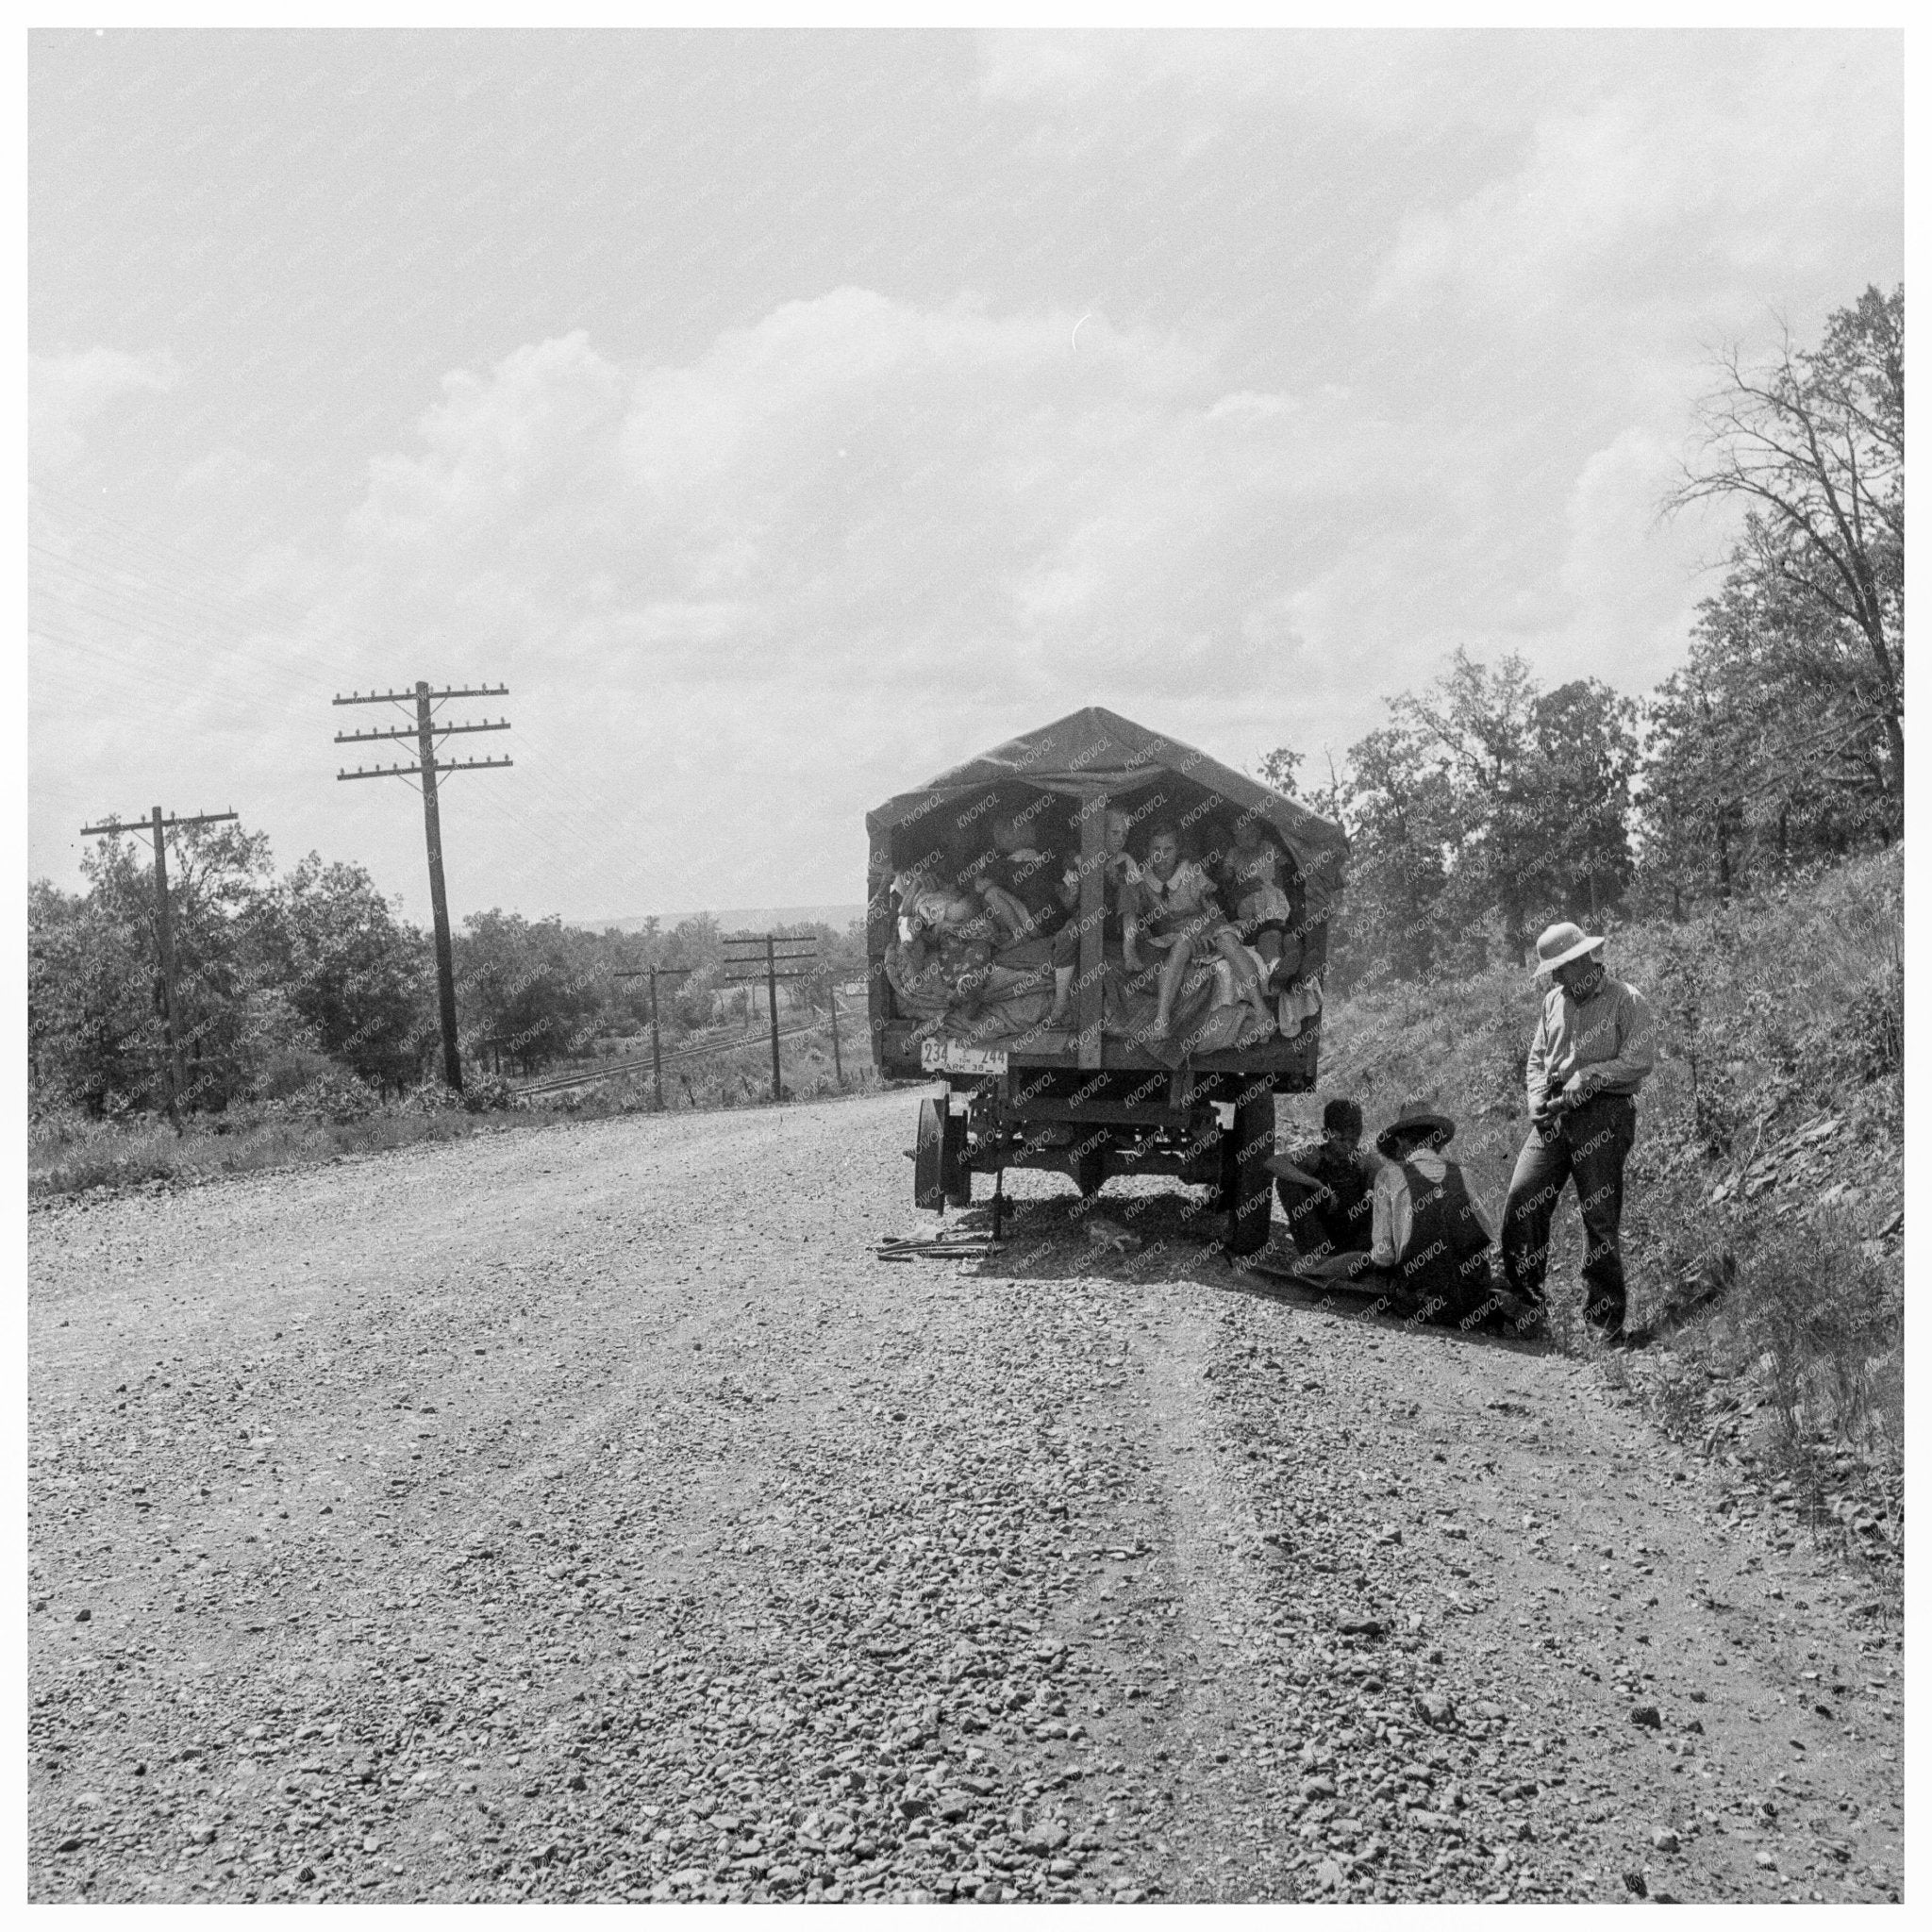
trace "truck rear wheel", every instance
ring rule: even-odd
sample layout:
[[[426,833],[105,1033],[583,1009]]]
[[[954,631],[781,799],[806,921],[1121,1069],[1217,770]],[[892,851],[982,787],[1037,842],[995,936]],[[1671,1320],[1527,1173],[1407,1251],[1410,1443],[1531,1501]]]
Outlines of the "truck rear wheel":
[[[1227,1249],[1234,1255],[1250,1255],[1263,1248],[1269,1237],[1274,1197],[1274,1177],[1265,1164],[1274,1153],[1274,1108],[1273,1093],[1264,1093],[1238,1104],[1225,1166],[1228,1222]]]
[[[920,1101],[914,1156],[915,1207],[941,1212],[944,1205],[943,1149],[945,1119],[941,1102],[929,1096]]]
[[[946,1202],[954,1208],[969,1208],[972,1204],[972,1171],[966,1164],[967,1141],[965,1117],[952,1112],[949,1101],[941,1100],[941,1182]]]
[[[963,1207],[971,1206],[971,1171],[965,1166],[966,1138],[964,1119],[952,1115],[946,1096],[930,1097],[921,1100],[914,1153],[916,1207],[941,1212],[945,1206]]]

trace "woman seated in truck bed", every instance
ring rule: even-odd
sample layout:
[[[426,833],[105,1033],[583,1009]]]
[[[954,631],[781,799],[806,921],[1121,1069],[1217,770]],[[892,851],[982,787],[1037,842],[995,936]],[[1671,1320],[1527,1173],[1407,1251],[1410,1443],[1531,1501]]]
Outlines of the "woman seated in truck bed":
[[[884,970],[905,1013],[920,1018],[936,1017],[959,1001],[971,999],[984,983],[992,962],[994,924],[973,892],[944,884],[933,867],[897,875],[891,886],[898,907],[894,940],[884,959]]]
[[[902,1014],[924,1020],[969,1021],[989,1002],[1010,1001],[1044,986],[1046,941],[1033,948],[1040,957],[1023,963],[1015,958],[1009,930],[985,904],[972,870],[965,869],[961,883],[946,883],[952,869],[941,862],[894,878],[891,888],[898,907],[895,936],[882,965]]]
[[[979,861],[974,876],[981,901],[1003,929],[1002,947],[1051,937],[1062,925],[1073,904],[1064,883],[1064,861],[1035,838],[1025,819],[1010,813],[995,821],[991,829],[992,850]]]

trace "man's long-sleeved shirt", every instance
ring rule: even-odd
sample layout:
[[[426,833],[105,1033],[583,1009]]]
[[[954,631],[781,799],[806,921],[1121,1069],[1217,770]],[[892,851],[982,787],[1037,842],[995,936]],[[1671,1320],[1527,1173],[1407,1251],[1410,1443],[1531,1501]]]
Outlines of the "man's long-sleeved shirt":
[[[1526,1090],[1529,1114],[1541,1116],[1549,1099],[1563,1091],[1575,1098],[1601,1091],[1634,1095],[1656,1063],[1655,1021],[1648,1001],[1635,988],[1606,974],[1595,993],[1581,1003],[1557,985],[1548,990],[1527,1058]]]
[[[1413,1228],[1413,1208],[1408,1176],[1400,1161],[1382,1159],[1375,1172],[1373,1193],[1371,1261],[1380,1268],[1393,1268],[1410,1244]],[[1407,1158],[1432,1188],[1442,1180],[1447,1171],[1448,1160],[1437,1150],[1417,1147]],[[1472,1192],[1469,1203],[1483,1232],[1493,1241],[1495,1231]]]

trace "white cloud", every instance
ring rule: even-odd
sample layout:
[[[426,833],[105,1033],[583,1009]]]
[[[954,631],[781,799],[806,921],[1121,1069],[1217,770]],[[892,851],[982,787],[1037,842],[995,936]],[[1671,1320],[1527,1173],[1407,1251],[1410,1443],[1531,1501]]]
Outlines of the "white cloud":
[[[1450,207],[1420,206],[1408,215],[1376,281],[1375,304],[1386,310],[1448,304],[1502,326],[1538,328],[1590,303],[1616,312],[1628,324],[1628,349],[1647,357],[1694,311],[1707,331],[1757,321],[1749,291],[1812,275],[1835,259],[1847,221],[1892,199],[1899,168],[1897,75],[1877,63],[1834,61],[1810,36],[1739,42],[1748,58],[1722,76],[1695,57],[1631,90],[1607,90],[1587,105],[1544,108],[1520,166]],[[1848,129],[1867,130],[1882,149],[1870,171],[1849,180],[1840,163]]]
[[[166,393],[180,381],[180,372],[169,355],[139,356],[106,346],[85,351],[29,356],[29,458],[33,469],[57,472],[70,468],[84,454],[86,427],[117,399],[144,392]]]
[[[1172,115],[1177,100],[1191,100],[1205,108],[1290,109],[1328,125],[1345,119],[1385,131],[1412,130],[1424,115],[1436,126],[1513,122],[1524,95],[1541,98],[1563,81],[1564,58],[1550,38],[1459,32],[1202,29],[1145,31],[986,31],[978,37],[981,91],[989,99],[1108,114]]]
[[[1100,702],[1240,759],[1283,738],[1344,745],[1375,720],[1374,699],[1430,677],[1452,648],[1528,651],[1551,676],[1607,670],[1625,685],[1682,626],[1690,595],[1681,535],[1654,527],[1668,448],[1653,425],[1625,426],[1597,449],[1510,429],[1484,441],[1457,413],[1377,411],[1338,384],[1296,395],[1227,388],[1206,353],[1174,337],[1089,320],[1057,309],[1001,315],[967,302],[927,308],[852,288],[779,308],[682,367],[624,367],[578,334],[520,350],[489,372],[449,377],[413,451],[382,458],[352,526],[358,557],[339,611],[356,629],[410,636],[420,660],[509,679],[516,717],[614,792],[608,845],[557,844],[534,887],[581,902],[616,852],[632,883],[595,891],[597,906],[702,903],[708,878],[741,877],[740,897],[782,902],[831,894],[866,807],[1014,730]]]
[[[599,774],[621,773],[618,847],[645,853],[658,823],[704,825],[699,853],[652,852],[658,896],[688,904],[707,874],[766,873],[751,896],[818,896],[828,888],[822,852],[849,845],[865,807],[1006,733],[1093,701],[1231,743],[1289,679],[1307,691],[1345,686],[1354,673],[1309,649],[1291,618],[1298,591],[1363,541],[1366,499],[1406,498],[1432,468],[1392,434],[1362,427],[1341,392],[1301,398],[1224,390],[1206,355],[1173,337],[1124,328],[1057,309],[999,316],[968,302],[928,308],[846,288],[782,307],[681,368],[621,368],[578,335],[521,350],[486,374],[449,377],[414,452],[381,458],[352,528],[359,558],[340,611],[356,629],[412,636],[423,658],[543,688],[542,714]],[[772,787],[782,773],[801,785],[781,800]]]

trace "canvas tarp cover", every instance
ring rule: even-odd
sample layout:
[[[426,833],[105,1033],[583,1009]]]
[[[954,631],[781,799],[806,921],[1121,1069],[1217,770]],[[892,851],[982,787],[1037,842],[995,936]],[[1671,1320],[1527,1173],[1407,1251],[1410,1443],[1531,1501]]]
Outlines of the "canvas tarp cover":
[[[1179,741],[1099,707],[1089,707],[986,752],[912,791],[899,794],[867,816],[868,832],[877,837],[930,812],[938,803],[994,785],[1021,783],[1074,793],[1118,790],[1125,798],[1169,772],[1263,818],[1293,857],[1306,881],[1307,916],[1324,918],[1340,893],[1346,843],[1340,828],[1269,788]]]

